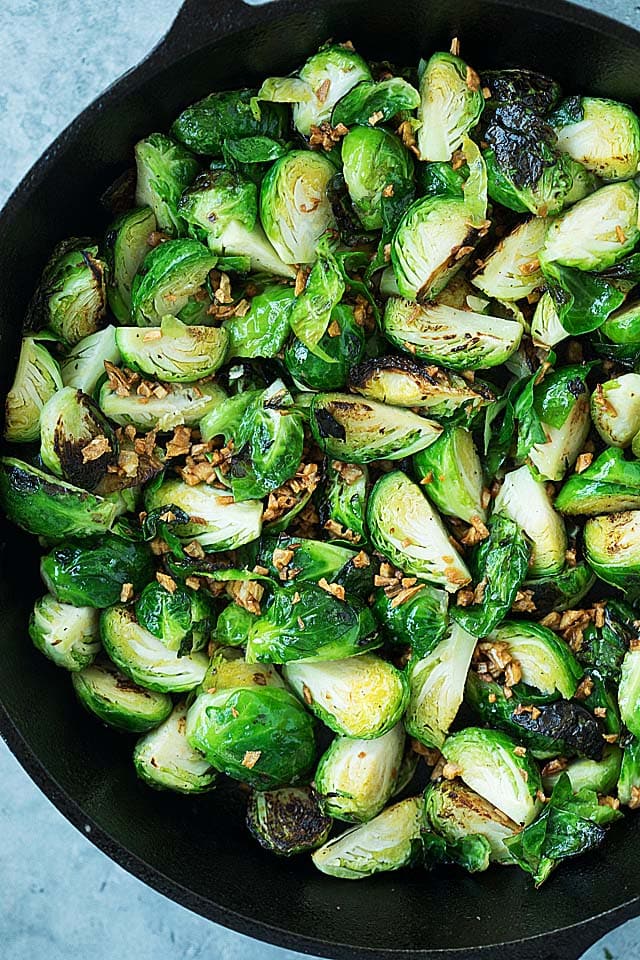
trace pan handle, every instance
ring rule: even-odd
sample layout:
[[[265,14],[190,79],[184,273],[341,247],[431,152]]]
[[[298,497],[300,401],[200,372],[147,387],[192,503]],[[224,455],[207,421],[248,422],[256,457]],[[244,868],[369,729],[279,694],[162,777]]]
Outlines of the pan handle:
[[[174,58],[179,58],[210,43],[217,36],[223,36],[249,26],[255,26],[268,21],[270,15],[268,8],[277,0],[253,0],[252,4],[240,0],[184,0],[169,30],[161,44]]]

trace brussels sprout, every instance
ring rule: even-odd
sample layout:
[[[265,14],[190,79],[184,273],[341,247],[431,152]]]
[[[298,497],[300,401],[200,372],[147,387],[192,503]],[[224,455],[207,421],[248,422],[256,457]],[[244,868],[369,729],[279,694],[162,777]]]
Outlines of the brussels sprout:
[[[361,81],[372,81],[371,72],[365,60],[351,48],[337,44],[331,44],[309,58],[299,72],[299,76],[312,90],[313,96],[307,100],[295,102],[293,108],[293,119],[295,128],[304,136],[309,136],[312,127],[330,120],[335,104]]]
[[[444,637],[447,631],[448,617],[447,613],[448,603],[447,593],[429,584],[421,584],[419,590],[405,600],[400,592],[400,602],[394,602],[395,596],[389,596],[380,588],[374,595],[373,610],[385,638],[393,644],[411,647],[413,656],[419,659],[428,655]]]
[[[420,451],[414,455],[414,466],[415,474],[427,495],[441,513],[459,518],[469,523],[479,520],[486,521],[486,511],[483,505],[483,479],[481,463],[470,431],[461,426],[448,429],[428,448]]]
[[[372,654],[366,653],[357,657],[320,663],[293,662],[286,664],[283,669],[285,680],[301,700],[331,729],[342,736],[368,740],[380,737],[395,726],[405,710],[408,693],[407,683],[404,674],[387,662]]]
[[[543,616],[553,611],[562,611],[575,608],[595,583],[595,575],[586,563],[582,562],[573,567],[567,566],[557,574],[526,581],[523,586],[523,590],[529,592],[536,611]]]
[[[472,283],[489,297],[503,301],[515,301],[528,296],[544,283],[538,258],[545,239],[547,224],[543,218],[535,217],[521,223],[512,230],[483,261],[479,270],[473,277]]]
[[[628,593],[629,598],[635,597],[640,589],[640,509],[610,514],[591,518],[586,522],[583,533],[586,560],[600,579]]]
[[[603,270],[618,262],[634,248],[640,238],[640,230],[638,226],[638,189],[632,180],[604,186],[589,196],[579,201],[569,210],[550,221],[541,255],[543,270],[546,263],[554,263],[583,270]]]
[[[167,432],[179,425],[195,426],[204,418],[221,406],[226,399],[225,391],[216,383],[211,382],[189,385],[163,385],[159,396],[155,394],[147,398],[133,392],[126,396],[122,396],[106,381],[101,388],[99,398],[99,405],[105,415],[111,420],[123,426],[132,425],[142,432],[156,430]]]
[[[86,489],[95,488],[117,455],[118,446],[113,430],[99,408],[89,396],[72,387],[63,387],[53,395],[42,410],[40,420],[41,441],[40,454],[44,465],[58,476],[63,476],[68,482]]]
[[[180,239],[167,241],[153,249],[146,257],[132,285],[131,318],[139,327],[159,326],[162,318],[170,314],[175,316],[194,304],[202,307],[201,314],[195,322],[205,319],[208,297],[203,288],[210,272],[216,264],[216,259],[203,244],[191,239]]]
[[[355,86],[336,103],[331,116],[331,123],[334,128],[340,124],[350,127],[355,126],[373,126],[390,121],[399,114],[405,114],[416,109],[420,103],[420,94],[413,86],[401,77],[392,76],[378,82],[362,81]]]
[[[29,634],[36,648],[57,665],[71,671],[81,670],[92,663],[100,649],[98,615],[95,609],[88,607],[78,607],[59,602],[50,593],[36,600],[29,622]]]
[[[269,664],[251,664],[247,663],[241,651],[233,648],[226,648],[216,652],[210,662],[203,680],[197,692],[213,693],[226,689],[248,688],[270,686],[284,688],[284,682],[278,673],[275,667]],[[246,613],[241,607],[233,603],[224,609],[223,614],[234,609]],[[220,640],[216,631],[216,642],[225,642]],[[247,614],[251,617],[255,620],[255,615]]]
[[[151,690],[163,692],[182,692],[194,689],[203,680],[209,659],[202,651],[187,654],[171,651],[159,640],[137,622],[133,611],[124,605],[116,605],[103,610],[100,620],[100,631],[104,648],[113,662],[133,681]]]
[[[336,225],[326,188],[335,174],[335,167],[325,155],[305,150],[295,150],[276,161],[263,181],[260,196],[260,216],[264,230],[269,240],[284,264],[313,263],[316,258],[316,246],[321,236]]]
[[[358,465],[330,459],[326,466],[326,477],[320,505],[320,516],[323,527],[334,540],[343,540],[350,544],[361,544],[366,538],[366,505],[369,475],[367,465]]]
[[[403,726],[399,723],[384,735],[373,740],[362,740],[345,737],[337,737],[322,757],[317,768],[314,781],[322,808],[327,815],[350,822],[366,822],[379,814],[394,793],[403,756],[405,737]]]
[[[262,847],[272,853],[286,857],[314,850],[326,842],[332,826],[332,819],[323,813],[315,793],[311,787],[285,787],[277,790],[267,791],[255,790],[251,793],[247,807],[246,823],[250,832]]]
[[[82,339],[71,350],[61,364],[62,383],[68,387],[72,387],[82,391],[87,395],[92,396],[99,382],[105,373],[105,361],[115,364],[120,363],[120,355],[116,345],[115,333],[116,327],[109,325],[103,329]]]
[[[527,825],[535,818],[540,808],[537,792],[541,789],[541,779],[536,765],[525,755],[521,756],[516,743],[504,733],[492,730],[469,727],[447,738],[442,749],[444,758],[459,769],[459,775],[467,785],[513,820],[516,824]]]
[[[440,425],[410,411],[392,407],[373,401],[365,401],[347,394],[333,393],[319,393],[314,396],[309,413],[311,430],[318,444],[329,456],[353,463],[365,463],[373,460],[384,459],[395,460],[403,458],[433,443],[441,432]]]
[[[4,457],[0,459],[0,499],[8,519],[30,533],[47,537],[53,540],[71,536],[84,537],[105,532],[110,529],[121,510],[115,500],[96,496],[15,458]]]
[[[256,499],[229,503],[229,497],[206,485],[190,486],[177,478],[165,479],[157,489],[149,488],[145,491],[145,508],[149,511],[159,507],[177,506],[190,516],[190,523],[176,524],[174,531],[180,539],[188,542],[195,539],[208,551],[220,551],[234,549],[257,538],[260,534],[262,518],[262,503]]]
[[[621,667],[621,676],[618,691],[618,701],[622,720],[634,736],[640,737],[640,650],[633,646],[625,654]]]
[[[625,180],[633,178],[640,168],[640,125],[638,118],[627,105],[612,100],[584,97],[571,97],[560,104],[558,110],[549,118],[556,131],[559,148],[581,163],[590,171],[605,181]]]
[[[98,247],[86,238],[70,238],[57,245],[45,267],[37,290],[29,307],[27,321],[29,326],[38,328],[46,326],[65,341],[72,345],[97,330],[106,311],[106,265],[98,256]]]
[[[506,838],[516,835],[519,831],[518,825],[499,809],[458,780],[443,780],[429,786],[425,794],[424,818],[427,825],[447,841],[455,843],[471,836],[483,836],[490,844],[490,860],[502,864],[509,864],[514,861],[504,843]]]
[[[623,448],[629,446],[640,429],[640,374],[628,373],[614,378],[598,385],[591,396],[591,415],[596,429],[604,441],[609,445]]]
[[[307,777],[314,761],[316,750],[313,719],[287,690],[270,686],[266,687],[225,689],[212,694],[205,693],[198,696],[190,708],[187,717],[187,739],[193,748],[202,752],[212,765],[232,778],[249,784],[260,791],[293,784]]]
[[[331,582],[336,580],[349,562],[356,556],[356,551],[333,543],[299,537],[294,537],[283,533],[278,536],[262,537],[257,557],[257,563],[268,570],[269,575],[284,582],[317,581],[324,578]]]
[[[166,719],[172,710],[172,702],[170,696],[166,693],[150,690],[140,686],[119,670],[104,656],[78,672],[72,673],[72,683],[80,704],[110,726],[129,732],[144,732],[155,728]]]
[[[568,644],[551,630],[537,623],[525,621],[511,621],[505,623],[491,634],[489,641],[498,644],[506,644],[514,660],[518,662],[524,683],[535,687],[544,694],[560,693],[565,699],[571,699],[574,695],[583,672]]]
[[[481,75],[481,83],[488,88],[490,95],[490,106],[499,103],[518,103],[536,113],[544,115],[554,108],[561,95],[561,89],[559,84],[551,78],[531,70],[518,68],[514,69],[494,70],[483,71]]]
[[[315,866],[323,873],[344,879],[360,879],[376,873],[396,870],[412,864],[418,859],[421,849],[421,819],[422,797],[413,797],[401,801],[389,807],[372,820],[352,828],[330,840],[311,856]]]
[[[589,367],[569,366],[550,372],[541,382],[534,386],[531,395],[532,407],[528,415],[519,416],[519,408],[516,404],[516,414],[519,418],[518,456],[528,453],[529,459],[543,479],[561,480],[569,467],[573,465],[583,447],[589,432],[590,422],[588,390],[585,381]]]
[[[295,293],[291,288],[277,284],[265,286],[263,291],[251,299],[249,309],[244,316],[234,316],[223,321],[222,329],[226,330],[229,339],[228,360],[239,357],[264,357],[269,358],[276,357],[284,347],[290,332],[289,317],[295,298]]]
[[[156,728],[138,740],[132,756],[137,775],[148,785],[156,789],[166,789],[183,794],[202,794],[214,788],[217,777],[217,772],[202,755],[188,744],[185,733],[187,709],[185,703],[178,703],[169,716]]]
[[[5,419],[4,436],[8,442],[27,442],[37,440],[40,434],[40,414],[45,404],[62,385],[61,373],[57,363],[42,343],[31,337],[27,337],[22,340],[19,360],[12,386],[7,395],[5,403]]]
[[[105,534],[99,541],[67,541],[64,545],[58,546],[41,559],[41,576],[48,589],[58,601],[79,607],[88,606],[98,608],[108,607],[119,600],[124,584],[130,584],[134,592],[140,591],[153,576],[153,566],[150,552],[145,544]]]
[[[585,470],[570,477],[563,486],[555,501],[555,508],[563,514],[574,515],[592,515],[616,512],[640,508],[640,461],[626,461],[622,451],[614,447],[606,450]]]
[[[284,359],[288,371],[297,383],[310,390],[337,390],[345,386],[350,370],[362,359],[365,346],[365,337],[362,329],[355,320],[353,308],[345,304],[338,304],[331,312],[331,322],[329,328],[319,340],[318,345],[322,352],[330,358],[330,362],[314,354],[312,349],[296,337],[292,341],[286,349]]]
[[[178,585],[172,592],[157,581],[153,581],[145,587],[135,605],[136,617],[141,626],[163,642],[167,649],[180,652],[198,650],[206,646],[211,636],[213,625],[213,612],[210,602],[202,592],[197,592]]]
[[[411,155],[398,138],[383,128],[359,126],[352,129],[342,141],[342,152],[343,174],[356,213],[365,230],[377,230],[383,228],[382,203],[383,190],[398,181],[411,180],[413,173],[413,161]]]
[[[615,344],[636,346],[640,340],[640,300],[633,300],[614,312],[605,320],[600,329],[601,333],[609,340]]]
[[[134,278],[151,247],[150,236],[157,228],[156,219],[152,209],[145,206],[129,211],[118,218],[107,230],[105,243],[109,273],[107,292],[109,307],[119,323],[125,323],[129,320],[131,305],[131,291]]]
[[[622,662],[628,647],[638,639],[639,631],[635,611],[622,602],[611,600],[607,600],[603,610],[603,622],[600,627],[590,622],[584,630],[582,642],[577,653],[579,661],[587,668],[590,674],[596,673],[606,680],[612,680],[617,684],[620,679]]]
[[[519,347],[523,331],[522,326],[519,322],[454,308],[438,301],[420,305],[414,302],[393,296],[386,302],[383,322],[385,336],[393,343],[404,350],[428,361],[463,371],[485,369],[504,363]]]
[[[530,565],[530,575],[534,577],[544,577],[556,574],[564,567],[567,544],[567,538],[563,520],[552,506],[544,482],[535,479],[527,465],[507,474],[494,504],[494,510],[507,516],[521,527],[533,543],[533,549]]]
[[[217,157],[221,157],[226,139],[234,141],[261,135],[277,140],[286,136],[288,115],[285,106],[267,103],[261,105],[259,111],[255,111],[252,102],[255,95],[255,90],[244,88],[239,90],[215,92],[186,108],[174,122],[170,131],[175,137],[196,153]]]
[[[370,495],[367,516],[371,540],[380,552],[396,566],[408,573],[444,586],[447,591],[455,592],[470,581],[471,576],[463,560],[451,544],[446,530],[440,518],[423,495],[419,486],[415,484],[401,471],[395,471],[382,476],[377,482]]]
[[[484,106],[484,99],[480,86],[480,79],[473,69],[458,57],[449,53],[439,52],[432,55],[425,68],[420,81],[421,102],[418,111],[419,126],[417,141],[421,160],[446,161],[450,160],[455,150],[461,146],[463,138],[478,122]]]
[[[384,356],[365,361],[351,370],[349,384],[350,389],[370,400],[378,401],[393,406],[423,408],[436,417],[444,417],[455,414],[461,407],[468,414],[493,401],[494,396],[490,388],[479,382],[470,385],[464,378],[446,370],[403,356]]]
[[[564,328],[557,314],[555,303],[549,292],[544,292],[537,304],[531,323],[531,335],[534,345],[546,349],[550,349],[558,343],[570,336],[569,332]]]
[[[222,328],[184,324],[176,317],[168,315],[162,317],[159,329],[151,331],[135,327],[119,327],[116,332],[116,342],[124,363],[128,368],[154,379],[166,382],[192,382],[211,375],[224,363],[228,344],[228,333]]]
[[[546,791],[550,792],[559,780],[563,772],[568,776],[573,792],[576,793],[585,788],[604,795],[611,794],[616,786],[620,773],[622,758],[622,751],[615,744],[604,747],[603,758],[600,760],[581,758],[572,760],[563,771],[547,776],[543,776],[543,783]]]
[[[183,146],[171,138],[161,133],[154,133],[135,144],[136,178],[136,202],[138,206],[151,208],[159,229],[173,236],[183,233],[183,222],[178,212],[178,203],[185,188],[193,181],[199,170],[199,164],[196,158]]]
[[[628,805],[633,809],[637,807],[640,796],[640,741],[634,737],[626,744],[624,748],[617,790],[620,803]]]
[[[423,659],[413,659],[408,668],[408,675],[410,694],[404,722],[408,734],[429,747],[441,748],[463,700],[466,679],[477,639],[457,624],[453,623],[447,636]]]

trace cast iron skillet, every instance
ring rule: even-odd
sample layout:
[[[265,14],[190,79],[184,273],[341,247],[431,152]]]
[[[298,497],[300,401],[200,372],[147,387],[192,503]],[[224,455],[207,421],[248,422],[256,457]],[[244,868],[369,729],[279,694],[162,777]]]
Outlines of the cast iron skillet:
[[[221,790],[198,800],[156,793],[137,782],[131,760],[132,741],[91,721],[76,705],[68,678],[34,651],[25,630],[32,599],[41,591],[34,542],[5,526],[1,547],[5,572],[0,580],[0,717],[1,733],[30,775],[67,818],[114,860],[155,888],[202,915],[246,934],[308,953],[341,958],[536,960],[572,960],[611,927],[638,913],[640,820],[636,815],[612,829],[603,850],[565,865],[537,894],[520,871],[496,868],[476,878],[444,870],[431,874],[411,870],[354,883],[321,876],[306,859],[285,862],[263,853],[243,828],[243,805],[236,791]],[[239,0],[187,0],[167,37],[137,68],[127,74],[66,129],[26,176],[0,215],[0,371],[3,393],[14,370],[24,307],[48,254],[59,238],[103,229],[105,215],[96,198],[131,162],[134,141],[152,130],[165,129],[182,107],[212,90],[229,88],[292,69],[328,37],[353,40],[365,56],[411,62],[460,36],[464,54],[476,67],[522,65],[540,69],[559,79],[566,89],[634,101],[640,73],[640,33],[559,0],[459,0],[433,3],[423,0],[283,0],[275,7],[249,8]]]

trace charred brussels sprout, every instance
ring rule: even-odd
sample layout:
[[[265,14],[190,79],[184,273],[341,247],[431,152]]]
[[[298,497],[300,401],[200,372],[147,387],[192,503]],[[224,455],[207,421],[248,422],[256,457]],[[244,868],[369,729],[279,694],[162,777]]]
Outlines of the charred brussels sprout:
[[[312,126],[317,126],[330,119],[335,104],[360,82],[372,80],[371,72],[365,60],[353,50],[339,44],[331,44],[309,58],[299,72],[299,77],[309,88],[310,94],[307,99],[294,103],[293,119],[296,129],[304,136],[309,136]]]
[[[183,146],[164,134],[155,133],[136,143],[135,150],[137,179],[136,186],[136,201],[139,206],[150,208],[153,213],[158,228],[171,236],[175,236],[184,232],[184,224],[178,212],[178,203],[183,192],[196,176],[199,170],[199,164],[195,157]]]
[[[185,703],[179,703],[173,709],[171,713],[161,724],[141,738],[137,743],[133,755],[133,761],[138,777],[152,788],[162,790],[166,789],[183,794],[202,794],[214,788],[218,773],[201,754],[190,746],[185,735],[187,710]]]
[[[463,138],[478,122],[484,106],[484,99],[480,86],[480,79],[473,69],[458,57],[449,53],[440,52],[433,54],[426,65],[420,81],[421,102],[418,111],[419,128],[417,141],[421,160],[446,161],[450,160],[455,150],[461,146]]]
[[[69,344],[73,345],[99,328],[106,309],[106,265],[98,256],[98,247],[86,238],[71,238],[58,244],[44,269],[40,283],[29,308],[28,321],[32,327],[47,327]]]
[[[75,345],[67,355],[61,364],[62,381],[64,386],[77,388],[89,396],[93,395],[100,380],[104,377],[105,369],[104,365],[105,361],[115,364],[120,363],[120,357],[115,338],[115,327],[111,325],[84,338]]]
[[[51,594],[47,594],[36,601],[29,623],[29,634],[36,648],[57,665],[71,671],[81,670],[91,664],[100,650],[100,642],[97,610],[89,607],[78,607],[59,602]]]
[[[391,460],[401,459],[433,443],[441,431],[441,427],[434,422],[409,411],[339,393],[321,393],[314,396],[310,409],[310,423],[313,434],[318,444],[329,456],[350,462],[363,463],[383,458]]]
[[[114,432],[98,406],[84,393],[71,387],[64,387],[55,393],[42,410],[41,417],[41,458],[46,467],[58,476],[62,476],[70,483],[88,489],[96,487],[117,455],[118,447]]]
[[[557,573],[564,567],[567,544],[566,530],[562,519],[552,506],[544,483],[534,478],[527,465],[507,474],[494,505],[495,511],[505,514],[523,529],[534,545],[530,565],[530,574],[535,577],[549,576]]]
[[[482,836],[488,841],[490,848],[490,860],[502,864],[508,864],[514,862],[504,843],[505,839],[516,835],[519,831],[518,825],[499,809],[460,781],[443,780],[430,786],[425,794],[424,818],[427,825],[451,844],[472,836]]]
[[[415,484],[400,470],[382,476],[373,488],[369,500],[367,517],[371,540],[380,552],[396,566],[410,574],[444,586],[447,591],[455,592],[470,581],[471,576],[463,560],[450,542],[447,532],[440,518],[423,495],[419,486]]]
[[[316,750],[313,719],[287,690],[273,687],[222,689],[214,694],[205,693],[198,696],[190,708],[187,717],[187,739],[193,748],[201,751],[212,765],[232,778],[249,784],[260,791],[293,784],[307,777],[314,761]]]
[[[634,736],[640,737],[640,650],[632,646],[625,654],[621,667],[621,675],[618,693],[618,701],[622,720]]]
[[[523,331],[522,325],[518,322],[456,308],[437,301],[421,305],[398,297],[392,297],[386,302],[383,325],[386,337],[397,346],[423,359],[461,371],[487,369],[504,363],[519,347]]]
[[[287,369],[296,382],[311,390],[336,390],[344,387],[350,371],[362,358],[365,347],[365,337],[362,329],[355,321],[353,309],[345,304],[338,304],[331,312],[331,321],[328,329],[319,340],[318,347],[330,358],[330,362],[314,354],[311,348],[295,337],[286,349],[284,358]]]
[[[266,286],[263,291],[251,299],[249,309],[244,316],[234,316],[223,321],[222,328],[227,333],[229,342],[228,359],[261,357],[270,358],[277,356],[283,348],[290,333],[289,318],[295,298],[295,292],[289,287],[274,284]]]
[[[213,624],[213,610],[210,602],[203,593],[194,591],[178,585],[171,591],[155,580],[145,587],[135,606],[136,616],[140,625],[161,641],[168,649],[182,653],[201,649],[206,646],[211,636]]]
[[[131,293],[134,277],[151,248],[150,239],[157,226],[154,211],[146,206],[135,209],[124,214],[110,226],[106,234],[105,243],[109,268],[109,277],[107,291],[109,306],[119,323],[126,323],[129,319],[131,307]]]
[[[486,520],[486,511],[483,505],[483,482],[482,467],[471,433],[462,426],[447,429],[431,446],[414,455],[414,471],[425,492],[442,514],[459,518],[469,523]]]
[[[284,676],[286,681],[300,699],[331,729],[342,736],[368,740],[380,737],[395,726],[404,711],[408,694],[407,683],[404,674],[387,662],[372,654],[340,660],[317,663],[292,662],[285,665]]]
[[[71,675],[75,692],[81,704],[102,721],[110,726],[129,732],[144,732],[155,728],[168,717],[172,708],[171,698],[166,693],[145,689],[116,668],[106,657],[101,657],[98,661]]]
[[[592,395],[591,402],[591,414],[595,428],[606,443],[612,446],[623,448],[629,446],[640,429],[640,374],[628,373],[614,378],[598,385]]]
[[[543,694],[559,693],[566,699],[572,699],[583,672],[568,644],[551,630],[537,623],[524,621],[504,622],[490,637],[491,642],[506,645],[514,660],[519,662],[523,683],[536,687]]]
[[[592,515],[610,513],[640,508],[640,462],[626,460],[622,451],[615,447],[606,450],[584,471],[572,475],[563,486],[555,501],[555,508],[565,515]]]
[[[210,272],[216,264],[216,259],[204,245],[195,240],[181,239],[166,242],[155,248],[147,255],[133,283],[131,315],[134,323],[141,327],[158,326],[166,315],[179,316],[181,312],[196,305],[201,311],[196,321],[205,319],[208,299],[204,286]]]
[[[555,107],[561,96],[561,89],[559,84],[551,78],[531,70],[518,68],[512,69],[482,71],[481,77],[482,84],[488,88],[490,95],[490,106],[500,103],[517,103],[538,114],[544,115]]]
[[[260,196],[260,217],[266,234],[281,260],[286,264],[313,263],[316,258],[316,245],[325,231],[335,226],[334,216],[326,189],[335,174],[335,167],[325,155],[302,150],[294,150],[274,163],[262,184]]]
[[[483,262],[479,270],[474,276],[472,281],[486,296],[503,301],[514,301],[528,296],[544,283],[538,256],[544,242],[548,223],[538,216],[522,222],[504,238]]]
[[[541,805],[536,794],[541,788],[540,775],[536,766],[526,755],[521,756],[516,743],[507,735],[498,731],[469,727],[447,738],[442,749],[445,759],[460,770],[459,776],[473,790],[500,810],[518,824],[527,826],[535,817]]]
[[[342,152],[343,174],[356,213],[365,230],[377,230],[383,228],[382,199],[384,189],[396,183],[411,179],[413,174],[413,162],[411,155],[398,138],[383,128],[359,126],[352,129],[342,141]]]
[[[446,592],[428,584],[421,584],[419,590],[399,603],[394,603],[394,595],[387,596],[384,590],[380,589],[375,594],[373,609],[375,615],[386,639],[393,644],[411,647],[413,656],[419,658],[427,656],[446,635],[448,620],[448,598]]]
[[[633,809],[637,808],[640,797],[640,741],[634,737],[625,745],[622,760],[617,790],[620,803],[627,805]]]
[[[270,852],[286,857],[314,850],[326,842],[332,826],[332,819],[323,813],[314,790],[310,787],[284,787],[277,790],[262,791],[254,790],[249,798],[246,821],[249,831],[263,848]]]
[[[56,547],[41,560],[41,574],[46,586],[58,601],[80,607],[88,606],[98,608],[108,607],[119,600],[124,584],[130,584],[134,592],[140,591],[153,577],[153,567],[150,552],[145,544],[104,534],[99,541],[71,541]]]
[[[158,336],[138,327],[119,327],[116,332],[116,342],[124,363],[128,368],[156,380],[167,382],[192,382],[211,375],[224,363],[228,344],[228,333],[222,328],[183,324],[177,317],[169,315],[161,318]]]
[[[312,855],[313,862],[321,872],[337,877],[348,879],[361,879],[376,873],[396,870],[413,863],[419,858],[421,847],[421,815],[422,801],[420,797],[413,797],[399,802],[389,807],[372,820],[350,829],[341,835],[330,840]]]
[[[5,403],[5,419],[4,436],[8,442],[28,442],[37,440],[40,434],[40,416],[43,408],[47,402],[62,385],[61,373],[57,363],[42,343],[31,337],[23,338],[18,364],[12,386],[7,395]]]
[[[552,791],[563,772],[569,779],[573,792],[577,793],[585,788],[604,795],[611,794],[616,786],[620,773],[622,758],[622,751],[615,745],[605,746],[601,760],[582,758],[571,760],[564,770],[550,776],[543,776],[543,782],[545,789],[548,793]]]
[[[549,118],[557,133],[559,148],[581,163],[587,169],[605,181],[627,180],[633,178],[640,168],[640,124],[634,112],[626,105],[612,100],[587,97],[571,97],[560,104],[556,112]]]
[[[122,426],[132,425],[142,432],[154,430],[169,431],[179,425],[195,426],[204,418],[221,406],[226,399],[226,394],[218,384],[210,381],[192,385],[168,384],[157,393],[148,398],[132,392],[127,396],[121,396],[116,388],[105,382],[100,390],[99,405],[103,412],[109,419]]]
[[[193,104],[182,112],[172,126],[172,134],[195,153],[218,157],[222,156],[225,140],[241,140],[248,137],[265,136],[277,140],[287,135],[287,108],[279,104],[262,103],[258,112],[253,108],[252,100],[255,95],[255,90],[244,88],[239,90],[216,92]]]
[[[586,560],[600,579],[627,592],[630,598],[637,596],[640,589],[640,510],[635,510],[616,513],[590,518],[585,525],[583,535]]]
[[[344,541],[352,545],[359,544],[366,540],[366,503],[368,492],[368,470],[366,466],[347,463],[337,460],[329,460],[326,467],[326,481],[320,508],[320,515],[324,528],[334,540]]]

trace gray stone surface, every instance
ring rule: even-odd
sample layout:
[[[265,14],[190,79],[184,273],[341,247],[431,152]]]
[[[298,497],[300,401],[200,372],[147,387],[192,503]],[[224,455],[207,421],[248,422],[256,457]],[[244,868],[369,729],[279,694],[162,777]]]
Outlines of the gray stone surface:
[[[301,955],[257,943],[203,920],[163,898],[116,866],[73,829],[37,789],[0,742],[0,957],[4,960],[106,960],[134,957],[138,960],[293,960]],[[159,40],[169,26],[179,4],[174,0],[0,0],[0,203],[58,132],[115,78],[132,65]],[[635,960],[640,957],[640,921],[636,919],[593,947],[583,960]],[[640,6],[625,0],[583,0],[583,4],[640,27]]]

